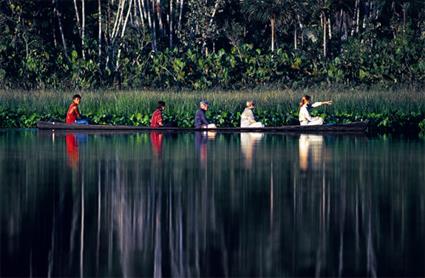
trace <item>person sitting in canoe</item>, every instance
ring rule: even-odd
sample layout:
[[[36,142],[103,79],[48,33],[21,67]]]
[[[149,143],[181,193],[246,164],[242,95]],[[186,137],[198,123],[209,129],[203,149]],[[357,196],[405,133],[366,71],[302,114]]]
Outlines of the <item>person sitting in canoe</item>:
[[[333,101],[316,102],[312,104],[311,103],[311,97],[307,95],[304,95],[301,100],[300,103],[299,119],[300,125],[323,125],[324,121],[323,118],[317,117],[312,117],[310,116],[310,112],[311,108],[314,108],[323,105],[331,105]]]
[[[255,105],[254,101],[251,100],[246,102],[246,107],[241,115],[241,120],[240,127],[244,128],[248,127],[253,128],[260,128],[265,126],[260,122],[258,122],[256,121],[252,110],[254,109]]]
[[[205,113],[208,109],[209,104],[208,101],[204,100],[203,99],[200,103],[199,109],[197,111],[195,115],[195,128],[207,128],[209,129],[216,128],[216,125],[209,122],[206,117]]]
[[[79,111],[78,106],[79,105],[81,100],[81,96],[78,94],[77,94],[73,96],[72,101],[72,102],[69,107],[66,116],[66,123],[69,124],[75,124],[86,125],[88,124],[88,120],[87,119],[83,119]]]
[[[156,109],[153,113],[150,122],[150,127],[155,128],[163,127],[164,126],[162,114],[165,108],[165,102],[163,101],[158,101],[158,105]]]

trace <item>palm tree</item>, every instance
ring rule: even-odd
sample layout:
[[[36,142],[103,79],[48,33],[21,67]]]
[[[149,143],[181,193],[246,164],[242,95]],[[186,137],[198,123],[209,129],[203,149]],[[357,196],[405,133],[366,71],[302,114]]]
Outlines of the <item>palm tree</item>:
[[[242,0],[242,11],[247,14],[249,18],[254,20],[266,23],[266,22],[270,22],[271,30],[271,49],[273,53],[275,49],[276,33],[276,20],[280,18],[287,13],[288,9],[290,6],[290,0]]]

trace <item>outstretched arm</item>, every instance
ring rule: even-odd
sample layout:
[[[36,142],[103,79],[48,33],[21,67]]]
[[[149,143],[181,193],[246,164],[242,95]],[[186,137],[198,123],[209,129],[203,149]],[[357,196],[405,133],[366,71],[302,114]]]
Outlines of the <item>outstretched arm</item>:
[[[323,105],[331,105],[332,103],[332,102],[330,99],[329,101],[317,102],[313,103],[312,106],[313,107],[317,107]]]

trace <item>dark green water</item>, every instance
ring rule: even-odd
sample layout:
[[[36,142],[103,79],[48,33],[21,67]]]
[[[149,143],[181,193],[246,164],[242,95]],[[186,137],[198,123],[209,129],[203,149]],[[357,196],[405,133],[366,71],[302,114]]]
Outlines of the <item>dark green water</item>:
[[[79,134],[10,130],[0,132],[0,276],[219,276],[424,276],[425,270],[425,141],[420,139],[396,139],[377,137],[262,134],[200,134],[188,133]]]

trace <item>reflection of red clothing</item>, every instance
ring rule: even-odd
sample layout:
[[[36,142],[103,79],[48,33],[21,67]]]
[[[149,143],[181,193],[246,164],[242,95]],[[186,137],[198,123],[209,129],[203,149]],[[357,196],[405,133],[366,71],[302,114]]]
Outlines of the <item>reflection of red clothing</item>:
[[[71,124],[75,123],[75,122],[80,116],[79,109],[78,111],[78,106],[76,103],[72,102],[69,107],[69,108],[67,112],[66,119],[66,123]]]
[[[69,134],[66,134],[66,145],[68,157],[68,163],[70,167],[74,168],[77,166],[79,158],[78,146],[77,141],[75,134],[71,133],[67,133]]]
[[[162,120],[162,112],[160,108],[157,108],[152,115],[151,120],[151,127],[156,128],[163,126]]]
[[[160,155],[161,153],[162,148],[163,134],[160,132],[151,132],[150,137],[151,140],[152,150],[155,154]]]

